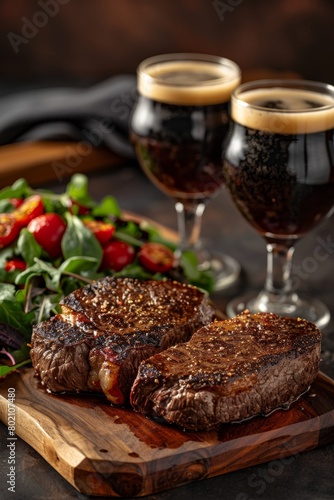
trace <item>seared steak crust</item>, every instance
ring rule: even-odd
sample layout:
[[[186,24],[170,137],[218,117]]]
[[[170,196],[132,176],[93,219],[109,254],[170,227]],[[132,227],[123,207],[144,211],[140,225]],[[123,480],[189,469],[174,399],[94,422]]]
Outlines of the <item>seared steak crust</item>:
[[[69,391],[93,391],[104,392],[109,400],[115,404],[122,404],[128,401],[130,389],[141,361],[154,354],[176,343],[188,340],[195,331],[212,320],[214,309],[203,293],[194,287],[167,280],[163,281],[140,281],[136,279],[107,277],[74,291],[61,302],[62,313],[33,328],[31,356],[36,373],[41,379],[43,384],[52,392]]]
[[[270,313],[251,314],[247,311],[235,318],[224,321],[218,321],[205,326],[195,333],[189,342],[179,344],[149,358],[140,365],[131,393],[131,403],[135,410],[149,416],[159,416],[172,423],[193,431],[215,429],[219,424],[245,419],[258,414],[265,414],[283,405],[291,404],[300,394],[306,391],[317,375],[319,365],[321,333],[313,324],[301,319],[282,318]]]

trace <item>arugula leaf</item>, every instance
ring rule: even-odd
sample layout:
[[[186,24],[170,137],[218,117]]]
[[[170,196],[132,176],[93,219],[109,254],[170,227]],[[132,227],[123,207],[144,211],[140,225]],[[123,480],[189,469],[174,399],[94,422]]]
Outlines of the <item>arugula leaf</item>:
[[[92,257],[97,261],[93,269],[97,270],[101,262],[103,251],[101,246],[96,238],[90,229],[88,229],[78,217],[69,213],[66,213],[67,224],[67,228],[62,239],[62,251],[65,259],[82,256],[87,257]]]
[[[32,279],[36,277],[43,277],[47,288],[53,291],[57,291],[54,285],[53,280],[58,273],[58,269],[55,268],[52,264],[37,258],[35,258],[35,263],[17,276],[15,283],[18,285],[23,285],[27,286]]]
[[[111,196],[105,196],[107,197],[103,198],[99,205],[93,208],[92,212],[92,216],[95,217],[107,217],[111,215],[117,218],[122,216],[121,215],[121,211],[119,206],[115,198]]]
[[[4,200],[0,200],[0,213],[9,213],[13,212],[14,208],[13,204],[11,203],[9,199],[2,199]]]
[[[11,259],[14,255],[15,251],[13,246],[8,246],[10,247],[5,248],[0,251],[0,268],[3,268],[5,265],[6,261]]]
[[[15,296],[16,290],[14,285],[12,284],[4,283],[0,283],[0,303],[4,300],[15,300]]]
[[[4,377],[11,372],[27,364],[31,363],[31,359],[29,358],[30,359],[25,359],[25,360],[21,362],[11,366],[5,365],[0,365],[0,378]]]
[[[23,228],[20,233],[17,243],[17,249],[18,251],[26,262],[29,267],[34,263],[34,259],[40,257],[42,253],[43,249],[37,242],[33,235],[25,228]]]
[[[59,311],[59,302],[63,297],[63,293],[47,294],[43,294],[39,295],[35,301],[35,308],[33,311],[35,314],[35,318],[34,323],[37,324],[43,321],[50,319],[50,315],[51,316]]]
[[[137,263],[132,263],[127,266],[120,271],[112,274],[116,277],[131,277],[141,279],[152,279],[152,274],[144,270],[144,268]]]
[[[21,348],[14,351],[12,350],[11,349],[10,353],[16,361],[15,365],[0,365],[0,378],[5,376],[9,373],[15,370],[16,370],[22,366],[29,364],[31,361],[28,347],[27,342],[23,342],[25,343],[20,347]]]
[[[191,280],[196,280],[199,278],[200,272],[198,268],[198,260],[196,254],[192,252],[187,250],[188,251],[183,251],[180,260],[181,266],[182,266],[187,277]]]
[[[57,289],[59,287],[59,283],[62,275],[65,274],[71,275],[75,274],[82,277],[91,276],[92,279],[96,277],[96,269],[99,264],[96,258],[87,256],[74,256],[66,260],[60,265],[58,269],[58,273],[54,276],[53,281]]]
[[[72,292],[87,283],[84,283],[84,281],[87,281],[78,276],[74,277],[75,276],[65,276],[65,274],[62,278],[61,284],[62,292],[63,296],[66,296]]]
[[[9,198],[20,198],[29,196],[32,192],[31,188],[25,179],[21,178],[14,182],[12,186],[3,188],[0,192],[0,200],[6,199]]]
[[[132,235],[127,233],[123,228],[119,228],[121,229],[116,230],[114,234],[114,237],[129,244],[134,246],[141,247],[144,243],[143,241],[137,238],[132,236]]]
[[[5,265],[8,260],[12,259],[15,253],[13,246],[10,246],[0,251],[0,282],[2,282],[6,281],[6,282],[10,281],[9,278],[8,272],[4,269]]]
[[[12,300],[6,299],[0,302],[0,322],[5,323],[17,329],[22,332],[30,339],[31,331],[31,323],[34,316],[33,313],[24,314],[21,304]]]
[[[44,206],[46,212],[53,212],[62,214],[65,210],[60,200],[53,199],[52,195],[50,196],[49,197],[47,193],[39,193],[41,194]]]
[[[86,175],[80,174],[74,174],[67,185],[66,190],[67,195],[73,200],[77,202],[86,206],[94,206],[95,204],[93,198],[89,195],[88,188],[88,179]]]
[[[28,346],[27,342],[24,342],[20,349],[16,350],[10,350],[10,352],[15,359],[16,362],[19,363],[25,360],[30,357],[30,349]]]
[[[198,268],[198,261],[197,257],[195,253],[191,251],[184,251],[181,256],[180,261],[181,266],[186,277],[190,283],[201,288],[210,293],[214,290],[214,282],[215,282],[213,274],[209,270],[203,271]]]

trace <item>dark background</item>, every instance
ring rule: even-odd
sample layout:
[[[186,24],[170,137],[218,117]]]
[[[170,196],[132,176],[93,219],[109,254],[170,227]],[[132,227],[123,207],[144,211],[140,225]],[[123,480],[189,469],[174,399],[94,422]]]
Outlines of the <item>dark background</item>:
[[[0,83],[11,88],[35,85],[39,86],[65,83],[84,86],[120,73],[134,73],[137,65],[143,59],[154,54],[177,51],[213,53],[233,59],[239,64],[246,75],[251,70],[253,75],[262,75],[262,70],[295,72],[303,77],[334,83],[333,43],[334,5],[333,0],[168,0],[6,0],[0,0]]]

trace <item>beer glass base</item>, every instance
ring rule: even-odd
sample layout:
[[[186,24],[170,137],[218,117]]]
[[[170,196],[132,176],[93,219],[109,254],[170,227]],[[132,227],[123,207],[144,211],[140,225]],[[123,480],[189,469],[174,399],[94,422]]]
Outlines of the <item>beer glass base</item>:
[[[209,253],[206,257],[206,261],[199,265],[202,270],[207,269],[211,271],[213,275],[215,280],[214,291],[220,291],[225,289],[229,287],[238,282],[240,277],[241,269],[240,265],[235,259],[228,255],[220,253]]]
[[[250,311],[251,313],[264,312],[270,312],[287,317],[299,317],[314,323],[320,328],[324,328],[330,321],[330,312],[326,305],[317,299],[307,299],[296,296],[296,302],[294,303],[285,304],[280,301],[275,302],[268,300],[268,296],[266,296],[265,292],[258,294],[250,293],[234,299],[227,304],[226,312],[229,317],[233,317],[246,310]]]

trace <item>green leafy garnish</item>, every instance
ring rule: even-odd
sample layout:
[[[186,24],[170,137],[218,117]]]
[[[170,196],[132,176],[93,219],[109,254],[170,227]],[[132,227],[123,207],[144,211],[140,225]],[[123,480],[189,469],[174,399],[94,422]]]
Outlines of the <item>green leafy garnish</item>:
[[[28,265],[28,266],[33,265],[35,258],[39,258],[42,253],[42,248],[36,241],[33,235],[25,228],[23,228],[20,233],[17,243],[17,251],[22,255],[23,259]]]
[[[18,179],[12,186],[4,188],[0,191],[0,200],[3,200],[11,198],[20,198],[29,196],[32,192],[32,188],[30,187],[25,179]]]
[[[76,174],[72,176],[72,177],[66,188],[66,194],[73,200],[85,206],[94,206],[94,202],[93,198],[89,195],[88,188],[88,180],[86,176],[81,174]]]
[[[64,258],[67,259],[71,257],[82,256],[93,257],[95,260],[95,268],[97,269],[101,261],[103,251],[101,246],[95,237],[91,230],[89,230],[77,216],[73,215],[66,212],[67,228],[62,240],[62,250]]]
[[[159,230],[146,222],[139,223],[122,217],[122,213],[117,201],[113,196],[107,196],[97,203],[89,193],[87,176],[76,173],[70,180],[64,193],[58,194],[45,190],[33,190],[25,179],[19,179],[11,186],[5,188],[0,191],[0,213],[12,213],[15,217],[15,208],[9,198],[24,199],[34,194],[41,195],[45,212],[58,213],[66,223],[66,229],[61,240],[62,255],[53,259],[25,226],[21,229],[18,236],[14,242],[8,246],[0,249],[0,378],[30,362],[29,347],[33,325],[46,320],[60,311],[59,303],[63,297],[87,283],[108,275],[158,280],[166,278],[174,279],[195,285],[210,293],[213,289],[213,278],[210,272],[200,270],[195,254],[191,252],[184,252],[181,258],[170,271],[163,274],[150,271],[141,265],[138,253],[141,247],[150,242],[159,243],[174,251],[177,243],[168,240],[160,234]],[[98,227],[106,223],[116,228],[109,233],[113,241],[121,241],[133,247],[135,256],[133,261],[117,272],[105,267],[103,256],[105,242],[99,239],[91,225],[92,221]],[[5,267],[9,260],[14,267]],[[18,265],[15,269],[15,259]],[[15,359],[15,364],[10,364]]]

